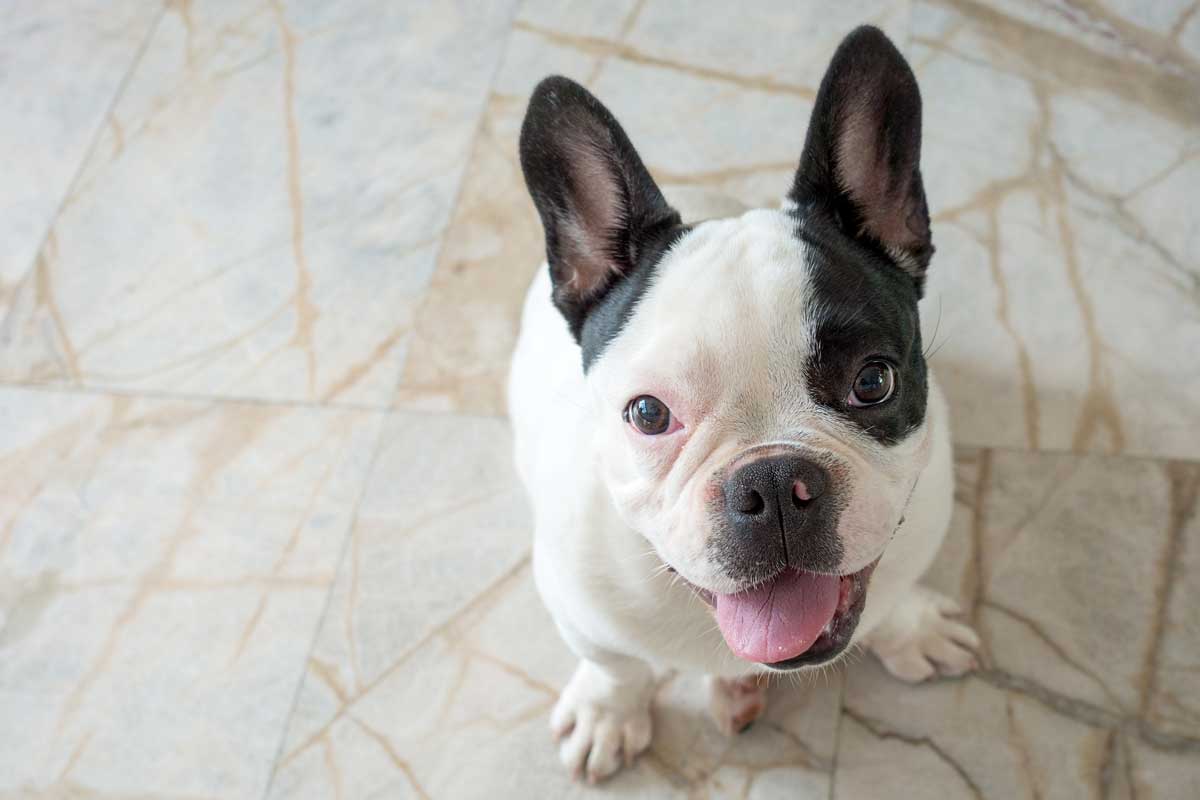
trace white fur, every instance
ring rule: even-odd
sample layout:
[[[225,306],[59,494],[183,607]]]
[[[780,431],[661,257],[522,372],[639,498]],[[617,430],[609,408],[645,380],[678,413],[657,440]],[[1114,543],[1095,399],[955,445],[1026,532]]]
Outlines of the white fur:
[[[646,688],[650,667],[683,669],[731,679],[766,669],[738,659],[727,648],[707,604],[663,568],[667,563],[691,583],[720,593],[738,590],[709,558],[706,496],[714,476],[750,447],[774,442],[819,453],[844,467],[851,499],[838,524],[845,555],[838,571],[848,575],[880,557],[854,639],[862,642],[876,629],[885,635],[886,665],[916,678],[922,659],[948,659],[948,673],[968,666],[946,642],[972,643],[959,629],[943,626],[944,604],[906,600],[939,549],[951,512],[953,477],[946,403],[931,373],[926,422],[899,444],[886,448],[809,400],[802,367],[814,334],[803,313],[809,292],[803,243],[793,233],[795,219],[782,211],[756,210],[735,218],[704,222],[664,257],[634,316],[584,378],[579,349],[551,302],[548,270],[543,266],[528,293],[508,390],[518,469],[534,503],[534,572],[537,586],[564,639],[583,662],[555,712],[556,720],[571,719],[574,726],[561,754],[568,766],[602,778],[621,764],[611,751],[625,726],[634,725],[639,734],[618,742],[628,757],[637,746],[650,697]],[[642,393],[663,399],[685,428],[672,436],[639,437],[620,417],[627,402]]]

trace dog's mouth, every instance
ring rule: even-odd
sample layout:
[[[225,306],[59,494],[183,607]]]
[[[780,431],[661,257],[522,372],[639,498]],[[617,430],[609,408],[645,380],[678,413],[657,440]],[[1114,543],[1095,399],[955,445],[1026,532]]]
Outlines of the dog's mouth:
[[[819,665],[838,657],[849,644],[865,603],[867,585],[878,560],[849,575],[831,575],[787,567],[768,580],[734,594],[718,594],[692,586],[693,590],[715,609],[716,621],[729,648],[740,658],[780,670]]]

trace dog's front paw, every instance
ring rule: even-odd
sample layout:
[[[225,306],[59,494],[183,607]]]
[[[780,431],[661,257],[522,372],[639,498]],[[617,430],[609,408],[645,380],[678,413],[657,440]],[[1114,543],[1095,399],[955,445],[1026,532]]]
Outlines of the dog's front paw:
[[[868,638],[868,645],[892,675],[909,682],[920,682],[934,675],[958,676],[978,667],[974,651],[980,646],[979,637],[971,628],[954,618],[962,612],[955,602],[933,591],[917,586],[899,602],[892,612]]]
[[[709,676],[708,680],[710,713],[720,730],[727,735],[734,735],[747,729],[765,712],[767,697],[767,681],[765,676],[752,675],[738,679],[726,679],[713,676]]]
[[[585,774],[588,782],[595,783],[616,773],[623,765],[628,765],[650,745],[652,731],[650,704],[652,682],[648,679],[618,680],[609,672],[588,661],[583,661],[562,693],[551,715],[551,731],[560,741],[559,751],[560,759],[576,780]]]

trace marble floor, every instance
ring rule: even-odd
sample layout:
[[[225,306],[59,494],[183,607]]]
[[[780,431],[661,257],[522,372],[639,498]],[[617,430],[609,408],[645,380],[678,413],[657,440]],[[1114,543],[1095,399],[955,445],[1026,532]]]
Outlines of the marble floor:
[[[0,639],[0,797],[107,798],[514,797],[1193,798],[1200,779],[1200,288],[1200,12],[1196,0],[863,0],[851,3],[650,0],[442,2],[267,0],[14,0],[0,8]],[[574,665],[531,587],[528,507],[512,473],[501,389],[522,291],[540,259],[541,234],[516,166],[515,139],[528,90],[550,71],[583,80],[616,111],[670,199],[720,191],[750,204],[775,204],[791,178],[818,79],[839,38],[860,21],[882,25],[910,56],[926,98],[924,168],[937,246],[923,321],[956,420],[958,493],[952,532],[929,581],[959,599],[984,640],[980,672],[909,689],[867,657],[816,681],[775,686],[767,719],[733,740],[707,723],[694,676],[666,678],[658,691],[655,745],[636,767],[596,790],[568,782],[546,732],[548,711]]]

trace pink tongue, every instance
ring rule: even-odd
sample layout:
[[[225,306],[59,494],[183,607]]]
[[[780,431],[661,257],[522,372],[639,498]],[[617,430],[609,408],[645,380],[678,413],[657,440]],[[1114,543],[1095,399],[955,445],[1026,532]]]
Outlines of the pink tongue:
[[[775,663],[793,658],[808,650],[834,615],[839,599],[839,577],[796,570],[786,570],[773,580],[752,589],[733,595],[716,595],[716,620],[729,648],[740,658],[761,663]]]

